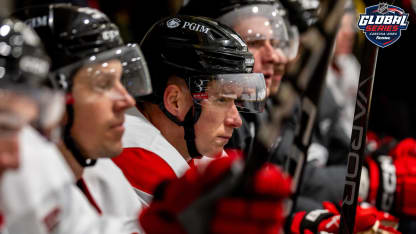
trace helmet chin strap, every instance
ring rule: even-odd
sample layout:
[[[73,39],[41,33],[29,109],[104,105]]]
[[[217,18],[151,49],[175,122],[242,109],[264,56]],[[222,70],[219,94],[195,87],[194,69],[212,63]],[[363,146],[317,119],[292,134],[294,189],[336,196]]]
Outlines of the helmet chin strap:
[[[74,110],[72,104],[67,104],[68,119],[68,123],[65,125],[64,130],[64,135],[63,137],[64,143],[68,149],[73,155],[77,162],[83,167],[87,167],[94,166],[97,160],[88,158],[83,154],[80,148],[78,143],[76,141],[71,135],[71,129],[73,125],[74,119]]]
[[[201,107],[202,106],[193,104],[193,105],[189,110],[186,115],[184,121],[180,121],[177,117],[171,114],[165,107],[163,102],[160,102],[159,107],[162,111],[168,118],[179,126],[183,126],[185,135],[184,136],[185,142],[186,140],[187,148],[188,152],[192,159],[193,158],[201,158],[202,154],[198,152],[196,145],[195,139],[195,135],[194,124],[196,123],[200,116],[201,112]]]

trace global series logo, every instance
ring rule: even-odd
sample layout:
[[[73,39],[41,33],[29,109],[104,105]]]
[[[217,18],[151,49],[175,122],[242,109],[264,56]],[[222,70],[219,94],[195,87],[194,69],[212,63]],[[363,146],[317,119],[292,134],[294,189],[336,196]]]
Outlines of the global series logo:
[[[401,30],[406,30],[409,24],[408,19],[409,14],[404,12],[404,10],[398,7],[384,3],[379,3],[378,5],[374,5],[366,8],[365,10],[365,14],[361,14],[359,19],[358,24],[359,29],[363,31],[368,40],[369,40],[376,45],[383,48],[388,46],[396,42],[400,38],[401,34]]]

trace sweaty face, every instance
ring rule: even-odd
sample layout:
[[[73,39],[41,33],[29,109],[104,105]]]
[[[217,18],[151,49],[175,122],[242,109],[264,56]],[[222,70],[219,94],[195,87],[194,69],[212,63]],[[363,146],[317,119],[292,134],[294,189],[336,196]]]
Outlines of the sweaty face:
[[[234,129],[240,127],[242,123],[239,113],[235,104],[234,104],[236,88],[229,87],[230,91],[228,94],[226,90],[222,89],[222,95],[219,95],[218,91],[215,87],[214,83],[208,86],[215,88],[208,89],[208,98],[201,101],[200,103],[202,110],[200,117],[194,127],[196,138],[196,145],[198,150],[202,155],[210,157],[215,157],[222,153],[224,147],[228,142],[232,135]],[[243,92],[243,88],[237,91]]]
[[[23,126],[35,119],[38,113],[38,107],[34,101],[27,97],[8,91],[0,90],[0,177],[5,170],[18,168],[19,164],[19,158],[18,135]]]
[[[284,73],[285,66],[288,61],[282,50],[278,48],[280,43],[279,39],[276,39],[272,30],[277,30],[272,28],[268,20],[261,16],[251,16],[239,20],[233,27],[236,32],[240,34],[247,43],[249,51],[253,54],[255,61],[253,72],[258,73],[263,73],[265,78],[267,90],[267,96],[269,96],[271,91],[272,82],[274,86],[273,90],[276,90]]]
[[[129,95],[120,81],[122,74],[122,66],[119,60],[109,60],[111,61],[86,66],[80,69],[75,76],[72,93],[74,100],[74,122],[71,131],[72,136],[86,156],[91,158],[110,157],[118,155],[122,150],[121,138],[124,132],[124,114],[125,110],[135,105],[134,99]]]

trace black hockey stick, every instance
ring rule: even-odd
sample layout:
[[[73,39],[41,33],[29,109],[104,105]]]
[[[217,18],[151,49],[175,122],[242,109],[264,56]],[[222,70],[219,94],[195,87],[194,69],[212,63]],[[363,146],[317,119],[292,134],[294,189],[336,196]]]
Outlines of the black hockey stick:
[[[361,61],[360,59],[361,67],[357,96],[350,145],[350,150],[348,156],[347,173],[344,188],[343,201],[341,210],[340,227],[340,233],[346,234],[353,233],[355,223],[356,209],[358,198],[361,175],[361,170],[365,154],[366,135],[367,131],[373,86],[376,66],[378,53],[379,48],[368,40],[365,40]],[[377,4],[379,2],[370,0],[365,3],[368,6]],[[394,4],[394,0],[389,4]]]
[[[301,93],[302,114],[292,147],[291,151],[285,163],[284,168],[293,178],[292,191],[293,193],[291,201],[288,205],[288,213],[290,214],[294,211],[302,182],[303,173],[307,160],[307,151],[310,145],[314,125],[320,98],[325,82],[326,74],[332,51],[333,45],[335,40],[339,22],[344,11],[344,1],[321,1],[320,15],[314,27],[310,27],[303,37],[304,52],[300,55],[307,58],[307,62],[301,65],[302,69],[298,67],[294,67],[294,72],[289,71],[289,79],[297,81],[292,83],[296,90]],[[300,8],[293,5],[293,1],[281,0],[282,5],[287,9],[295,11]]]
[[[353,233],[355,222],[356,207],[358,199],[359,187],[361,175],[361,170],[365,154],[366,137],[371,101],[378,51],[378,47],[369,41],[367,39],[364,44],[363,52],[363,56],[359,80],[359,86],[357,92],[357,97],[356,101],[353,125],[350,144],[350,149],[348,157],[346,180],[344,188],[343,201],[341,210],[340,233],[347,234]]]

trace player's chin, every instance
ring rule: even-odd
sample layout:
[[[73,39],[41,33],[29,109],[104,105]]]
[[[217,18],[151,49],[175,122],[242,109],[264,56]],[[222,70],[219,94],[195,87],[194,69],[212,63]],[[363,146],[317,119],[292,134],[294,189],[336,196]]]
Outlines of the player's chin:
[[[120,155],[123,149],[121,141],[112,141],[106,148],[106,153],[105,157],[110,158]]]
[[[211,149],[205,154],[203,155],[211,158],[216,158],[221,156],[224,149],[224,145],[218,145],[211,147]]]

